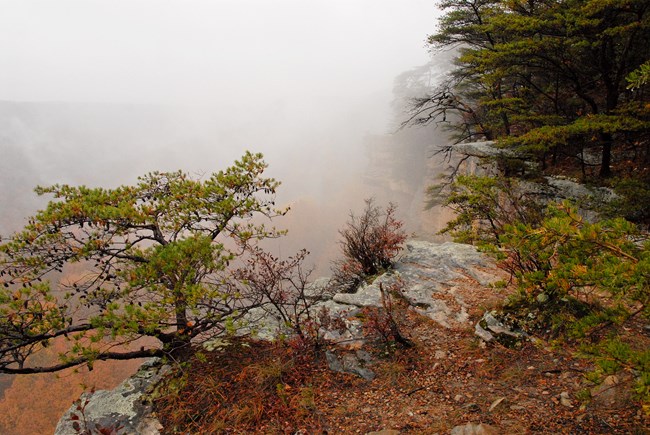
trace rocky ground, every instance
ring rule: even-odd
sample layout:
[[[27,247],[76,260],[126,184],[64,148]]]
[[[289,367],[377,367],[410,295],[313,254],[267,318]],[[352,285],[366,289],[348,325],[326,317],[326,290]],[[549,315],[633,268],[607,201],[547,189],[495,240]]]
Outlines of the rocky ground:
[[[559,434],[577,434],[646,433],[650,422],[627,392],[631,384],[614,377],[601,388],[585,382],[583,375],[591,368],[586,361],[573,358],[569,349],[550,349],[530,344],[519,350],[511,350],[496,344],[482,348],[470,328],[446,328],[411,318],[411,335],[417,343],[416,347],[376,363],[377,378],[370,382],[347,380],[348,385],[322,391],[319,397],[331,433],[364,433],[385,429],[414,434],[453,433],[454,428],[472,423],[488,425],[492,430],[483,433],[513,434],[528,433]],[[595,398],[588,400],[588,394],[593,394]]]
[[[394,272],[351,294],[338,294],[320,303],[339,316],[348,327],[328,332],[332,345],[316,352],[296,344],[280,345],[258,340],[240,340],[227,347],[203,353],[155,393],[154,414],[159,418],[163,433],[215,433],[366,434],[374,432],[385,434],[516,434],[520,433],[573,434],[649,433],[650,420],[630,392],[634,382],[630,373],[607,377],[601,385],[590,384],[584,376],[592,369],[588,360],[574,357],[576,349],[566,343],[558,345],[540,340],[525,343],[518,349],[510,349],[492,341],[487,343],[477,337],[474,328],[485,312],[500,305],[511,289],[493,283],[506,279],[489,259],[468,246],[450,243],[438,244],[410,241]],[[413,343],[412,347],[388,346],[372,328],[372,313],[381,302],[380,282],[385,287],[398,283],[404,304],[394,307],[401,332]]]

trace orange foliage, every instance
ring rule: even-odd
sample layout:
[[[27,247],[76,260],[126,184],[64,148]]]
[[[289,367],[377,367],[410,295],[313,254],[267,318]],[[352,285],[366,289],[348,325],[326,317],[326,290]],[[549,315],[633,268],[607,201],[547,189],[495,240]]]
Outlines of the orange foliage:
[[[191,358],[191,367],[180,388],[177,380],[171,379],[169,384],[161,389],[162,396],[153,404],[164,427],[177,429],[184,433],[275,433],[279,434],[308,433],[322,433],[322,423],[316,409],[315,394],[323,378],[323,373],[310,347],[305,347],[301,340],[297,339],[284,343],[275,343],[250,341],[234,342],[223,352],[212,352],[204,354],[202,358]]]
[[[94,370],[90,373],[86,368],[70,369],[56,373],[50,373],[14,376],[13,383],[4,391],[4,396],[0,402],[0,433],[6,435],[27,435],[53,433],[54,429],[60,418],[81,393],[92,388],[98,389],[111,389],[118,385],[121,381],[134,373],[141,364],[143,360],[132,360],[130,361],[99,361],[94,364]],[[56,353],[61,350],[62,343],[56,343],[50,348],[46,349],[50,357],[55,357]]]

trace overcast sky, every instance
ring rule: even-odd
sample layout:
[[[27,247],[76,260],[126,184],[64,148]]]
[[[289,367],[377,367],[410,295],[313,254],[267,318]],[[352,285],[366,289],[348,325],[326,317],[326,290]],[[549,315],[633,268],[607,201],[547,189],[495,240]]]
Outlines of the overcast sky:
[[[26,101],[159,102],[245,102],[267,99],[340,95],[349,97],[390,91],[392,79],[402,71],[424,63],[429,59],[423,40],[435,29],[436,0],[5,0],[0,1],[0,99]]]
[[[31,104],[23,111],[5,103],[0,138],[6,170],[0,176],[0,190],[12,207],[0,203],[0,220],[18,227],[29,210],[33,185],[60,183],[112,186],[134,182],[137,176],[152,170],[183,170],[202,175],[226,167],[246,149],[263,152],[271,174],[283,182],[281,200],[290,202],[303,201],[338,206],[336,210],[313,212],[311,220],[329,221],[330,234],[319,228],[331,244],[350,209],[362,203],[362,198],[372,195],[365,184],[368,135],[386,134],[395,127],[391,105],[394,79],[402,73],[427,63],[430,59],[424,40],[435,28],[438,11],[435,0],[0,0],[0,100],[31,102],[116,103],[153,103],[155,108],[89,104]]]

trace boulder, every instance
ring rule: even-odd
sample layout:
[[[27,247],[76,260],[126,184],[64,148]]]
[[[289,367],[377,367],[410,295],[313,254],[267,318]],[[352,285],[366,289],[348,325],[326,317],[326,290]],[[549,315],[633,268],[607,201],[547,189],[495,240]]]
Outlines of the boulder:
[[[469,318],[466,308],[466,304],[456,292],[452,283],[456,280],[470,277],[481,285],[486,286],[498,280],[497,276],[483,270],[495,267],[492,260],[472,246],[449,242],[440,244],[416,240],[409,240],[406,244],[406,251],[395,267],[394,279],[402,279],[403,285],[402,294],[417,311],[445,327],[451,327],[453,323],[466,323]],[[452,296],[453,306],[448,303],[448,296]]]
[[[363,365],[367,362],[360,359],[358,354],[346,353],[340,359],[333,351],[326,351],[326,359],[331,370],[341,373],[348,373],[356,375],[368,381],[375,379],[375,373]]]
[[[592,403],[596,406],[603,406],[610,410],[617,409],[622,409],[629,405],[630,401],[634,400],[633,397],[633,390],[629,387],[634,381],[634,376],[628,372],[622,371],[615,375],[606,376],[600,384],[593,387],[590,392],[592,399]]]
[[[381,306],[381,293],[378,284],[374,283],[371,286],[364,283],[358,289],[355,293],[338,293],[333,296],[332,300],[335,302],[340,304],[351,305],[358,307],[367,307],[372,306],[374,307]]]
[[[481,319],[475,326],[475,334],[483,340],[487,342],[496,341],[508,347],[514,347],[521,344],[521,342],[527,340],[530,336],[524,332],[525,331],[508,328],[496,318],[494,313],[486,312]]]
[[[481,158],[497,157],[502,156],[511,157],[515,155],[511,150],[501,149],[494,146],[495,142],[493,141],[481,141],[477,142],[472,142],[460,143],[453,145],[453,150],[462,155]]]
[[[306,299],[312,301],[323,301],[331,299],[334,293],[331,289],[330,282],[330,278],[326,277],[321,277],[310,283],[306,286],[304,292]]]
[[[450,242],[440,244],[417,240],[409,240],[406,244],[406,252],[396,265],[395,269],[408,279],[417,279],[421,284],[429,280],[433,284],[446,285],[454,279],[468,276],[474,279],[482,285],[487,285],[495,281],[497,277],[478,269],[493,267],[493,262],[485,254],[478,252],[474,246]],[[438,289],[441,287],[433,286]]]
[[[75,429],[74,425],[73,414],[79,416],[81,421],[85,420],[86,427],[80,429],[93,431],[97,428],[109,428],[118,425],[122,427],[119,433],[150,435],[159,434],[162,427],[160,423],[152,414],[152,407],[146,399],[146,395],[152,392],[155,387],[172,368],[168,365],[162,365],[159,358],[152,358],[143,364],[136,374],[122,382],[119,386],[110,391],[102,390],[82,394],[80,401],[84,407],[82,416],[74,403],[60,420],[55,430],[55,435],[75,435],[82,432]]]

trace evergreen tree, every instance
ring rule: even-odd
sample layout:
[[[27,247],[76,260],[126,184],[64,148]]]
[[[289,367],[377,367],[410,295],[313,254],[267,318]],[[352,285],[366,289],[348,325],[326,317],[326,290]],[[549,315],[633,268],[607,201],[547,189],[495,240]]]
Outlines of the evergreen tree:
[[[458,49],[458,58],[451,78],[432,94],[415,102],[412,122],[424,123],[447,118],[447,111],[460,115],[458,127],[462,133],[458,139],[493,138],[539,161],[542,167],[569,158],[573,165],[578,162],[585,176],[590,163],[584,153],[599,153],[599,175],[605,177],[611,175],[614,156],[621,159],[631,156],[646,162],[650,159],[648,133],[650,116],[644,84],[634,91],[628,90],[626,78],[650,58],[650,5],[644,0],[571,0],[567,1],[457,0],[447,0],[441,6],[445,12],[437,32],[428,38],[432,48]]]
[[[282,213],[274,209],[274,194],[279,182],[262,176],[266,166],[260,154],[247,153],[228,170],[213,174],[207,180],[195,180],[182,172],[152,173],[140,178],[138,185],[107,189],[59,185],[37,188],[37,193],[55,196],[45,209],[30,218],[28,225],[0,246],[0,372],[9,373],[49,372],[104,359],[127,359],[157,355],[182,356],[191,343],[229,332],[249,309],[267,302],[264,296],[237,278],[229,265],[248,252],[257,252],[256,241],[282,234],[250,219],[257,217],[272,217]],[[34,365],[34,356],[54,340],[67,342],[59,363],[40,367]],[[156,339],[137,343],[140,350],[127,346],[144,336]]]

